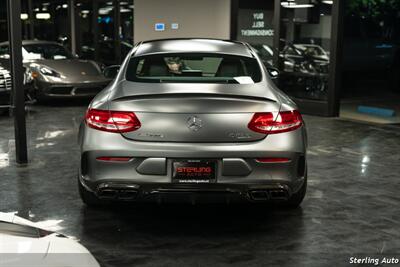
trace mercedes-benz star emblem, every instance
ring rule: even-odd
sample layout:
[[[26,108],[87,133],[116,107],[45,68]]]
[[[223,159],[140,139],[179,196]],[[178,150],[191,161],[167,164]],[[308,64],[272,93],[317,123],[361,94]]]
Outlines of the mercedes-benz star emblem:
[[[188,128],[192,131],[196,132],[202,128],[203,124],[201,119],[195,116],[192,116],[188,118],[187,123]]]

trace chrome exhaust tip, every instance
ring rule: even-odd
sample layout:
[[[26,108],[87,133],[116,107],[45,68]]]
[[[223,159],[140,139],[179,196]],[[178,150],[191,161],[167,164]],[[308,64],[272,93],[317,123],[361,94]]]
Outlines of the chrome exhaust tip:
[[[290,199],[287,191],[283,189],[270,189],[269,191],[269,195],[271,200],[278,200],[282,201]]]
[[[99,198],[110,199],[115,199],[118,193],[116,190],[112,189],[103,189],[98,192],[98,196]]]
[[[269,189],[258,189],[250,190],[248,194],[250,199],[253,201],[285,201],[289,199],[289,191],[283,188],[271,188]]]
[[[139,192],[138,190],[139,186],[137,185],[130,184],[110,183],[103,183],[98,186],[97,191],[97,196],[102,199],[117,200],[121,200],[125,201],[134,200],[137,196]]]
[[[135,199],[138,194],[138,191],[136,190],[120,190],[117,196],[118,199],[121,200],[131,200]]]
[[[268,191],[264,190],[251,190],[249,193],[251,200],[256,201],[265,201],[269,200],[269,196]]]

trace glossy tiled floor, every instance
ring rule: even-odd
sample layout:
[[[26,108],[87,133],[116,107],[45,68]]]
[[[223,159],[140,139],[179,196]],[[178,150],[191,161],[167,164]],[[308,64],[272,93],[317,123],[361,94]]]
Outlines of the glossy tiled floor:
[[[368,256],[400,253],[400,127],[361,124],[347,121],[307,116],[305,118],[309,132],[309,190],[302,207],[296,210],[286,210],[238,205],[160,205],[117,207],[102,210],[86,209],[79,199],[76,184],[76,172],[78,161],[77,129],[85,109],[82,105],[68,105],[60,103],[55,106],[30,107],[28,118],[29,154],[31,161],[27,167],[15,166],[12,119],[0,116],[0,211],[7,212],[17,211],[20,215],[47,227],[77,238],[96,256],[103,266],[217,266],[223,265],[246,266],[330,266],[346,266],[350,257],[363,253]]]

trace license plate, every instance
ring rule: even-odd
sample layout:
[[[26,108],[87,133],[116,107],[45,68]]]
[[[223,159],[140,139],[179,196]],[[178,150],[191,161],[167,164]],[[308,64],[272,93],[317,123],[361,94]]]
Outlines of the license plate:
[[[173,161],[173,172],[172,181],[179,183],[211,183],[216,181],[216,161],[210,160],[185,160],[181,161]]]

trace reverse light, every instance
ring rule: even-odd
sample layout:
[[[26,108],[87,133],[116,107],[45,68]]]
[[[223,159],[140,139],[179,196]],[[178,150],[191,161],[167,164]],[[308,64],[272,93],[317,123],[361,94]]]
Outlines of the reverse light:
[[[256,132],[267,134],[273,134],[287,132],[292,131],[299,128],[303,123],[301,115],[296,109],[292,111],[285,111],[279,112],[276,116],[275,120],[275,113],[270,112],[264,113],[255,113],[248,125],[248,128]]]
[[[141,123],[133,112],[117,111],[113,111],[93,109],[89,109],[86,114],[85,120],[88,126],[95,129],[104,131],[109,132],[121,133],[135,131],[141,127]]]

